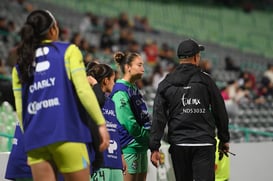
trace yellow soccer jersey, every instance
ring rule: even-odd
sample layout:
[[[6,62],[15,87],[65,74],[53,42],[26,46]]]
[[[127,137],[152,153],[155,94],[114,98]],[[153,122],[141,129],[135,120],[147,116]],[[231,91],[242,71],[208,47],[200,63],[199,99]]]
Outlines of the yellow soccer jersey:
[[[86,78],[85,66],[84,65],[82,55],[78,47],[73,44],[71,44],[67,49],[65,53],[65,64],[68,77],[73,83],[77,94],[81,102],[91,117],[96,121],[97,125],[105,124],[105,120],[102,114],[96,97]],[[12,74],[12,78],[13,92],[15,97],[16,111],[18,115],[18,120],[19,118],[21,129],[22,127],[22,86],[19,81],[19,77],[16,68],[13,68]],[[48,42],[50,41],[45,41]]]

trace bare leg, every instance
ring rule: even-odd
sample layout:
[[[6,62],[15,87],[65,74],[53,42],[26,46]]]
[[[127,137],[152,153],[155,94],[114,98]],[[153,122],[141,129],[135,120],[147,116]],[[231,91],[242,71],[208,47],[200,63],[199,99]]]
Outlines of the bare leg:
[[[135,174],[129,174],[127,171],[126,174],[123,176],[124,180],[125,181],[137,181],[137,175]]]
[[[137,181],[146,181],[147,172],[143,173],[138,173],[137,176]]]
[[[90,179],[90,174],[89,167],[87,168],[76,172],[70,173],[63,173],[63,174],[65,181],[89,181]]]
[[[123,178],[124,178],[124,181],[146,181],[146,179],[147,173],[143,173],[133,174],[126,173]]]
[[[34,181],[56,181],[55,176],[55,174],[51,164],[49,163],[51,162],[45,161],[43,162],[31,165],[31,169],[33,178]]]

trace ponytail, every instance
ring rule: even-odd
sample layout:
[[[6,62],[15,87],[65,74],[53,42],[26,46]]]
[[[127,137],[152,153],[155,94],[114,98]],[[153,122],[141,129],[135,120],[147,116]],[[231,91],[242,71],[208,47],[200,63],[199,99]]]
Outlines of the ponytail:
[[[50,29],[54,24],[56,22],[54,17],[53,16],[49,11],[41,10],[35,10],[29,14],[25,23],[20,31],[21,43],[19,44],[18,51],[18,65],[20,73],[20,82],[23,83],[28,83],[32,82],[33,76],[35,69],[36,64],[35,61],[35,52],[42,42],[47,36],[47,34]]]

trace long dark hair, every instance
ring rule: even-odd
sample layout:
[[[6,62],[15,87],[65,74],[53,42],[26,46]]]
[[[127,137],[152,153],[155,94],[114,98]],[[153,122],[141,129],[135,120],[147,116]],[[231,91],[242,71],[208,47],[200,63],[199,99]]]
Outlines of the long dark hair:
[[[104,78],[109,78],[116,73],[114,71],[109,65],[105,64],[94,63],[94,64],[91,65],[93,66],[87,66],[87,71],[86,69],[87,75],[91,75],[92,76],[96,79],[99,84],[101,84]]]
[[[33,74],[35,67],[35,51],[39,46],[43,40],[47,39],[47,34],[50,29],[54,24],[56,22],[54,17],[53,16],[49,11],[45,10],[35,10],[29,14],[26,20],[26,21],[20,31],[21,42],[18,48],[18,63],[20,74],[20,82],[23,83],[28,83],[32,80]]]

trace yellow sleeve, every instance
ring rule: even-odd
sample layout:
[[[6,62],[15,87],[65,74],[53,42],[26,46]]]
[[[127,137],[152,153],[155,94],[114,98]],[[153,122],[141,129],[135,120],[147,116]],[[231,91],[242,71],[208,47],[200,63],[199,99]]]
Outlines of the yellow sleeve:
[[[15,67],[12,70],[12,86],[13,92],[15,99],[15,103],[16,111],[19,121],[19,125],[20,123],[21,130],[23,130],[22,117],[22,87],[20,83],[18,73]]]
[[[85,108],[91,117],[96,123],[98,125],[100,125],[105,124],[105,120],[101,111],[99,104],[95,95],[91,87],[88,82],[85,70],[85,68],[83,60],[82,55],[78,47],[73,44],[68,47],[68,48],[65,54],[65,60],[66,68],[69,79],[71,79],[73,83],[76,90],[78,96],[82,104]]]

